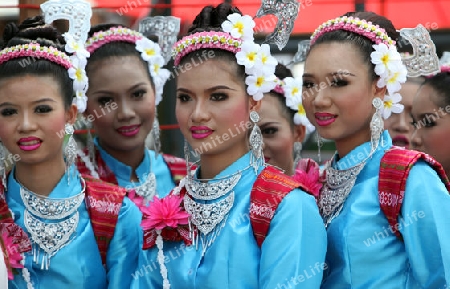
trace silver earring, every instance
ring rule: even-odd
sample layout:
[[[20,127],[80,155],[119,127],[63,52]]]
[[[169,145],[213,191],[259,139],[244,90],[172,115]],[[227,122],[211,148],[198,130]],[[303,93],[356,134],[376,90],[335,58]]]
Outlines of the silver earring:
[[[189,178],[190,174],[190,168],[189,159],[190,151],[188,143],[185,138],[184,141],[184,156],[186,163],[186,169],[187,175]]]
[[[370,124],[371,138],[371,154],[375,151],[378,146],[380,138],[384,128],[384,125],[383,120],[381,114],[381,110],[383,107],[383,101],[378,97],[377,97],[373,99],[372,103],[376,110],[372,117]]]
[[[88,152],[89,158],[92,164],[94,164],[94,166],[96,166],[95,155],[95,147],[93,139],[91,132],[92,127],[92,123],[90,122],[89,121],[86,125],[87,133],[87,144],[86,144]]]
[[[155,116],[152,129],[151,131],[153,142],[153,149],[155,153],[155,158],[157,158],[161,151],[160,135],[160,131],[158,118],[156,113],[155,112]]]
[[[73,125],[66,123],[65,126],[65,138],[67,138],[67,141],[64,149],[64,153],[66,166],[66,174],[70,168],[75,162],[77,154],[77,146],[76,142],[73,137],[74,129]],[[70,180],[70,176],[68,176],[68,183]]]
[[[6,150],[3,144],[3,143],[0,142],[0,176],[3,188],[6,188],[6,169],[5,165],[6,155]]]
[[[301,142],[294,142],[294,147],[293,145],[294,153],[293,151],[294,163],[294,168],[295,166],[301,158],[302,144]]]
[[[250,111],[250,119],[253,123],[253,128],[250,134],[249,140],[252,153],[252,155],[250,160],[250,164],[254,169],[256,175],[259,166],[264,165],[263,148],[263,140],[261,131],[257,123],[259,122],[260,118],[259,114],[255,111]]]
[[[318,133],[317,131],[316,138],[317,136],[317,140],[318,156],[318,162],[320,166],[321,163],[321,148],[323,145],[323,141],[321,137]]]

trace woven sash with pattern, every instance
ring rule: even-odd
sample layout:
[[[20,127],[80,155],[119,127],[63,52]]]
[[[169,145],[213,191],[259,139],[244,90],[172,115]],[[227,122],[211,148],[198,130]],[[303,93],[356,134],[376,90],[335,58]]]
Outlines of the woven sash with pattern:
[[[250,220],[255,238],[260,248],[269,230],[270,223],[276,211],[278,206],[286,195],[296,188],[301,188],[309,193],[304,185],[294,180],[277,169],[271,166],[267,166],[258,176],[252,188],[250,199]]]
[[[438,174],[448,190],[450,191],[450,183],[441,165],[429,155],[419,151],[408,150],[395,146],[387,151],[381,160],[380,164],[379,181],[378,186],[380,206],[387,219],[392,230],[399,239],[403,239],[400,232],[398,230],[397,225],[404,197],[406,182],[410,171],[413,165],[419,160],[425,160]]]
[[[86,182],[86,203],[94,233],[103,263],[106,264],[106,255],[109,244],[114,235],[114,233],[122,203],[126,193],[125,189],[113,185],[86,175],[82,175]]]

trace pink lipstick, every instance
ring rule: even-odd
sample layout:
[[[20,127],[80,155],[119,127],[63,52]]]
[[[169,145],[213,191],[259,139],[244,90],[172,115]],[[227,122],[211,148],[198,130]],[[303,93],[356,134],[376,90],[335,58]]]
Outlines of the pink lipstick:
[[[123,136],[130,137],[134,136],[139,133],[140,129],[140,125],[132,125],[128,126],[123,126],[118,128],[117,131],[119,133],[123,135]]]
[[[398,135],[392,139],[393,145],[403,147],[407,149],[409,148],[410,143],[408,139],[404,136],[402,135]]]
[[[192,136],[195,139],[203,139],[207,137],[213,133],[214,131],[210,128],[206,126],[191,126],[190,129]]]
[[[21,150],[26,151],[33,151],[39,148],[40,147],[42,142],[41,139],[40,139],[36,137],[29,137],[25,138],[21,138],[17,143]]]
[[[331,124],[335,121],[337,116],[332,114],[326,113],[315,113],[314,116],[315,114],[316,123],[320,126],[327,126]]]

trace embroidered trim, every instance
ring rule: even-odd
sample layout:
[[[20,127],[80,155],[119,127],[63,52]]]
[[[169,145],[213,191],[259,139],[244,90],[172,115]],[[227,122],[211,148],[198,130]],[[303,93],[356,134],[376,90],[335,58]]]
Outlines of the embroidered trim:
[[[88,195],[87,197],[88,203],[87,201],[87,206],[96,210],[101,213],[107,212],[110,213],[115,214],[119,214],[120,208],[121,210],[122,203],[120,203],[116,204],[108,201],[97,200],[97,199],[93,197]]]
[[[250,214],[252,214],[260,216],[265,218],[272,219],[275,213],[275,211],[269,207],[264,205],[261,205],[261,206],[254,203],[251,203],[250,208]]]

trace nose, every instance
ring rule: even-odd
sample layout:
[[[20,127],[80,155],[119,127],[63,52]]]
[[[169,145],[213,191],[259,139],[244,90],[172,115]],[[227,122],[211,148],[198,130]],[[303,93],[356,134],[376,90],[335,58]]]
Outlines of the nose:
[[[195,106],[193,112],[192,110],[191,118],[192,122],[198,124],[206,123],[210,118],[210,113],[209,113],[207,104],[201,99],[197,99],[195,102]]]
[[[319,87],[321,86],[316,86],[307,91],[306,92],[306,98],[311,97],[313,98],[312,101],[313,106],[317,109],[327,108],[330,104],[330,100],[327,87],[321,88]],[[305,98],[305,95],[302,96]]]
[[[402,133],[408,133],[410,128],[410,124],[408,123],[406,114],[403,112],[399,114],[397,120],[394,124],[394,125],[393,129],[397,132]]]
[[[23,116],[20,122],[18,129],[20,133],[28,133],[32,131],[36,130],[37,125],[34,119],[28,112],[24,112]]]
[[[420,151],[424,150],[422,148],[422,140],[421,135],[420,128],[415,128],[415,129],[411,137],[411,141],[412,149],[418,150]]]
[[[123,122],[127,122],[134,118],[136,115],[136,111],[135,113],[134,106],[127,100],[121,100],[118,104],[117,113],[117,117],[118,121]]]

